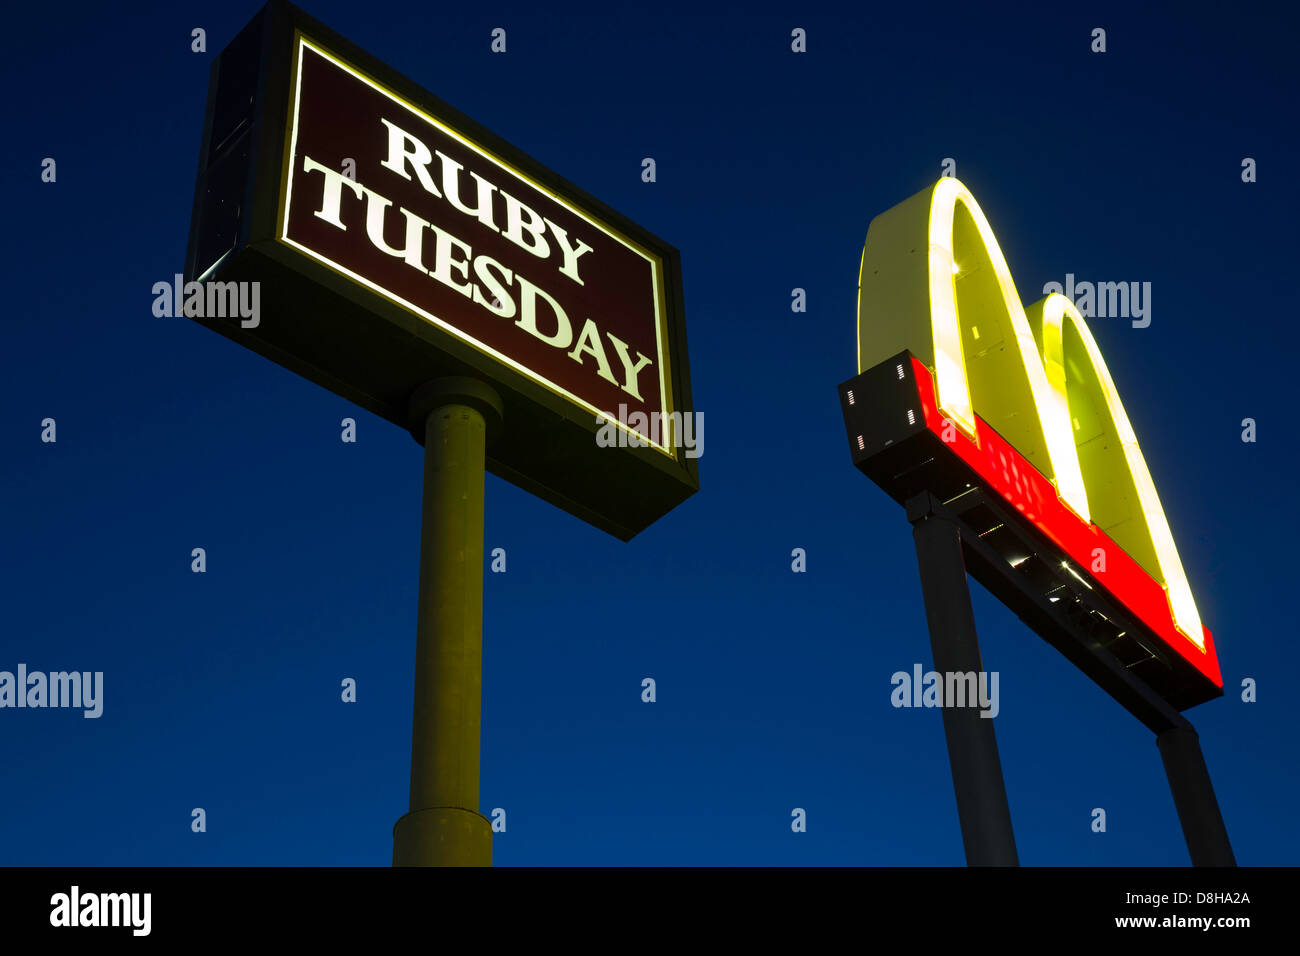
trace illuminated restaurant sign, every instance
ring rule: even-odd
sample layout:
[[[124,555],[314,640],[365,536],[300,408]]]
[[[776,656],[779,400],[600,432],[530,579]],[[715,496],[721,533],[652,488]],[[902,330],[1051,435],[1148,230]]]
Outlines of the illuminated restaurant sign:
[[[673,249],[288,4],[270,4],[214,63],[186,275],[189,280],[260,281],[262,319],[255,328],[195,317],[210,327],[406,428],[407,401],[417,387],[437,377],[467,375],[486,381],[504,397],[503,435],[488,448],[488,469],[624,539],[632,536],[698,488],[695,465],[674,425],[691,414],[678,253]],[[603,427],[624,433],[617,442],[596,440]]]
[[[954,497],[974,484],[993,492],[1025,519],[1062,555],[1062,569],[1088,589],[1100,588],[1144,626],[1144,635],[1118,634],[1166,659],[1171,677],[1153,668],[1153,684],[1182,707],[1222,693],[1222,679],[1211,634],[1202,622],[1155,485],[1108,368],[1082,316],[1067,297],[1054,293],[1025,308],[993,232],[970,191],[956,179],[946,178],[873,219],[869,229],[860,267],[858,318],[859,372],[874,370],[874,383],[898,382],[898,422],[874,434],[850,426],[851,451],[861,466],[899,500],[922,489]],[[919,432],[930,436],[906,453],[899,449]],[[863,385],[846,402],[864,401]]]

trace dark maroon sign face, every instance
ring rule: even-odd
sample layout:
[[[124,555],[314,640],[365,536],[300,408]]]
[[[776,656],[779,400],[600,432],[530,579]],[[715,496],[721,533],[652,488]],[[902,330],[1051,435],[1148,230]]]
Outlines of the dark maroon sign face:
[[[634,423],[671,413],[662,261],[627,238],[602,224],[303,37],[298,38],[279,239],[461,339],[594,414],[603,413],[663,451],[661,429],[638,429]]]

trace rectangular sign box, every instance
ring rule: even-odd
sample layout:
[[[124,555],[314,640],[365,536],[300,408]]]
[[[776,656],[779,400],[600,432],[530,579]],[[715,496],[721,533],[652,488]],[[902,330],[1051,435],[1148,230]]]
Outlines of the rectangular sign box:
[[[696,462],[680,440],[683,417],[692,414],[678,252],[289,4],[273,1],[244,28],[213,63],[185,272],[186,300],[215,283],[259,282],[260,313],[256,323],[189,307],[189,317],[422,437],[422,427],[408,420],[407,403],[415,389],[434,378],[468,375],[493,385],[505,403],[503,430],[488,448],[488,470],[626,541],[699,489]]]
[[[944,441],[945,419],[937,404],[930,369],[905,350],[839,386],[840,400],[853,464],[900,504],[925,491],[940,500],[956,502],[972,489],[981,489],[1005,504],[1004,518],[972,516],[976,531],[1031,587],[1062,601],[1063,612],[1083,617],[1095,643],[1115,656],[1122,665],[1180,711],[1222,695],[1222,679],[1213,642],[1205,631],[1206,654],[1190,653],[1186,639],[1175,630],[1163,588],[1099,528],[1081,520],[1061,503],[1054,487],[1020,453],[979,418],[980,446],[956,434],[953,441]],[[1105,575],[1091,573],[1094,550],[1100,544],[1110,557]]]

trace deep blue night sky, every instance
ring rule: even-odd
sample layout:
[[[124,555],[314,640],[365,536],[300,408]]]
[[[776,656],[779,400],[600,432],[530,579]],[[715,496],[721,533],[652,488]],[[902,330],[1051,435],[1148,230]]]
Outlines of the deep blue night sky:
[[[681,250],[694,396],[706,422],[700,493],[626,544],[489,475],[486,546],[507,549],[508,573],[486,575],[481,810],[508,812],[493,849],[497,865],[745,864],[960,865],[964,861],[939,711],[891,708],[891,673],[931,662],[911,534],[900,508],[851,466],[834,386],[855,374],[856,271],[869,219],[933,182],[948,156],[989,217],[1026,302],[1053,279],[1152,282],[1151,326],[1098,318],[1091,323],[1142,443],[1202,614],[1217,639],[1227,696],[1191,710],[1241,864],[1298,863],[1297,748],[1285,714],[1299,665],[1293,609],[1295,446],[1288,422],[1298,335],[1287,304],[1295,273],[1295,78],[1291,34],[1253,4],[1136,13],[1121,3],[1016,13],[785,5],[702,15],[700,5],[639,7],[625,16],[496,3],[483,6],[308,0],[306,11]],[[4,58],[5,305],[0,324],[0,669],[104,671],[104,716],[88,721],[77,710],[0,710],[0,863],[41,865],[388,865],[408,786],[422,451],[405,432],[188,320],[153,317],[151,286],[182,268],[211,61],[258,7],[257,3],[19,4],[7,14]],[[1022,864],[1036,865],[1186,865],[1187,854],[1152,735],[976,585],[984,664],[1001,675],[997,732]],[[343,417],[358,419],[358,443],[339,441]],[[492,55],[489,32],[505,27],[509,52]],[[207,29],[208,53],[189,51],[193,27]],[[792,28],[807,29],[808,53],[790,52]],[[1107,53],[1089,52],[1093,27],[1107,29]],[[1258,160],[1258,183],[1241,182],[1242,158]],[[208,572],[190,573],[193,547],[206,548]],[[808,312],[791,313],[792,288],[807,289]],[[358,702],[340,702],[342,678],[358,681]],[[192,808],[207,810],[207,833],[190,832]],[[794,807],[807,809],[808,832],[790,832]],[[641,182],[642,158],[657,160],[658,182]],[[808,572],[791,573],[794,547],[807,549]],[[57,160],[57,183],[41,182],[42,158]],[[57,444],[40,441],[45,417],[57,419]],[[1257,419],[1258,442],[1240,440],[1244,417]],[[657,680],[658,702],[640,701],[645,676]],[[1107,810],[1107,833],[1091,832],[1094,807]],[[1246,677],[1258,680],[1258,702],[1241,702]]]

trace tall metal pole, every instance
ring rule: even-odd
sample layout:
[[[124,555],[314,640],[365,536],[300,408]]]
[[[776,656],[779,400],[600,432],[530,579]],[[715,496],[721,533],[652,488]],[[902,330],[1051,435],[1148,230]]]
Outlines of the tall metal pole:
[[[1157,742],[1193,866],[1233,867],[1236,863],[1196,731],[1190,727],[1173,727],[1158,734]]]
[[[942,715],[965,852],[968,866],[1018,866],[1018,856],[992,719],[982,717],[978,706],[954,707],[946,700]],[[941,675],[972,672],[977,675],[983,671],[959,529],[955,522],[932,512],[930,495],[907,502],[908,519],[912,522],[935,670]]]
[[[501,402],[489,387],[471,379],[440,379],[421,388],[411,399],[411,428],[425,446],[410,797],[410,811],[394,825],[394,866],[491,866],[492,857],[492,824],[478,811],[481,703],[485,453],[489,430],[501,422]]]

